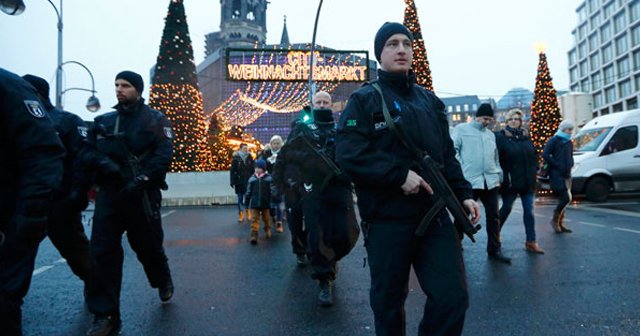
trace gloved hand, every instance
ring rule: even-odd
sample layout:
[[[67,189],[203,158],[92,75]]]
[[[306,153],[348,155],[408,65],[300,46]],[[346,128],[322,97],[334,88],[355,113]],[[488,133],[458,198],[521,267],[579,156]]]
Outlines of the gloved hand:
[[[127,184],[121,191],[121,192],[126,193],[134,193],[142,191],[142,190],[148,186],[150,181],[148,177],[145,175],[139,175],[132,181]]]
[[[82,211],[86,209],[89,203],[87,193],[86,193],[79,191],[74,190],[67,196],[66,200],[70,207],[74,210],[78,211]]]

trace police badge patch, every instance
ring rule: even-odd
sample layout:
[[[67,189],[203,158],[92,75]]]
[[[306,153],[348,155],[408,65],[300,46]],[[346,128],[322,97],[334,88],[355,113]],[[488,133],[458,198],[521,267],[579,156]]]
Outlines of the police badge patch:
[[[45,111],[41,105],[39,101],[33,100],[24,100],[24,103],[26,107],[28,112],[33,116],[37,118],[41,118],[45,117]]]
[[[79,135],[86,138],[87,137],[88,129],[87,127],[82,126],[78,126],[77,128]]]
[[[163,130],[164,130],[164,134],[167,138],[172,139],[173,137],[172,131],[171,127],[164,127]]]

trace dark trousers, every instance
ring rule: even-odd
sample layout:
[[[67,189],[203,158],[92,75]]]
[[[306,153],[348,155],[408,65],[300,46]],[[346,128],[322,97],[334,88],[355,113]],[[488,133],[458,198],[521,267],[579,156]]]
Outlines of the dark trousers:
[[[485,209],[486,225],[486,230],[488,239],[487,242],[487,253],[495,253],[501,250],[501,240],[500,236],[501,226],[499,214],[499,201],[498,203],[499,188],[494,188],[492,189],[473,189],[473,197],[477,202],[478,198],[482,203]]]
[[[299,191],[292,189],[286,189],[284,195],[287,214],[287,222],[291,235],[291,242],[293,253],[297,255],[303,255],[307,253],[307,235],[304,224],[303,218],[302,201],[301,196]]]
[[[433,222],[423,237],[416,237],[415,232],[418,223],[382,221],[378,222],[363,222],[363,229],[371,276],[370,304],[374,313],[376,336],[406,335],[404,303],[407,297],[410,270],[412,266],[422,289],[427,296],[422,318],[419,327],[419,335],[460,335],[463,328],[468,299],[465,271],[461,251],[461,247],[456,231],[447,214],[443,213],[438,220]]]
[[[91,239],[91,255],[94,268],[91,277],[87,302],[90,311],[97,315],[111,315],[120,316],[119,304],[122,276],[123,252],[121,243],[123,233],[127,230],[127,237],[130,245],[143,267],[151,287],[158,288],[170,279],[170,272],[166,256],[162,245],[164,234],[161,226],[160,211],[160,191],[156,189],[147,191],[152,214],[145,214],[142,193],[123,195],[119,191],[101,188],[97,194]]]
[[[29,288],[34,268],[35,261],[39,243],[34,242],[28,243],[16,236],[14,225],[8,225],[8,220],[3,219],[0,223],[0,228],[6,237],[4,243],[0,248],[0,335],[7,336],[17,336],[22,335],[21,320],[21,306]]]
[[[84,231],[81,218],[81,212],[70,208],[69,204],[63,200],[58,200],[53,203],[52,208],[49,214],[48,229],[48,235],[52,243],[60,253],[62,257],[66,259],[67,263],[74,274],[84,281],[88,281],[91,270],[91,263],[89,245],[89,241]]]
[[[308,234],[308,245],[312,270],[312,278],[320,280],[334,280],[337,272],[336,263],[351,250],[348,226],[349,221],[355,221],[355,215],[353,207],[352,195],[349,186],[335,185],[330,184],[325,190],[318,192],[305,193],[303,200],[304,223]]]

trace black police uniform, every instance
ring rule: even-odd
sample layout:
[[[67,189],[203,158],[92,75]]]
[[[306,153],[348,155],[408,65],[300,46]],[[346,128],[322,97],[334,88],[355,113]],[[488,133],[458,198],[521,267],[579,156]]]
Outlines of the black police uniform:
[[[323,110],[329,114],[324,117],[319,116],[320,110],[314,111],[315,121],[307,123],[298,123],[293,138],[288,141],[283,148],[288,146],[285,160],[299,167],[300,179],[297,183],[302,186],[302,208],[304,215],[304,224],[308,234],[308,247],[311,265],[313,269],[312,278],[318,279],[321,283],[334,280],[337,272],[336,265],[339,260],[350,252],[357,239],[349,229],[356,220],[353,203],[351,184],[342,174],[334,176],[326,182],[322,182],[330,172],[310,147],[305,146],[302,137],[306,138],[316,149],[330,159],[334,161],[335,137],[335,127],[330,110]]]
[[[291,235],[292,252],[297,255],[301,266],[303,266],[307,250],[307,233],[304,225],[302,203],[302,196],[301,169],[294,163],[305,159],[294,157],[300,153],[297,152],[285,143],[278,154],[278,158],[273,168],[273,181],[277,188],[278,192],[284,196],[285,205],[287,213],[287,222]],[[297,119],[292,122],[292,128],[287,140],[293,139],[300,128],[298,124],[301,120]]]
[[[382,112],[381,97],[371,85],[367,85],[352,94],[339,121],[336,149],[336,157],[340,166],[355,184],[371,275],[370,303],[374,314],[377,335],[405,335],[404,302],[407,296],[410,269],[412,265],[421,286],[428,296],[419,330],[419,335],[452,335],[461,333],[468,304],[468,296],[460,243],[448,214],[444,210],[421,239],[414,234],[417,226],[430,207],[431,201],[424,189],[415,195],[404,195],[401,188],[410,169],[420,172],[413,162],[411,153],[387,126]],[[442,172],[459,200],[472,199],[471,187],[463,176],[451,141],[443,103],[431,92],[417,86],[413,75],[393,74],[379,70],[379,82],[392,117],[417,147],[427,151],[435,161],[443,165]]]
[[[0,167],[0,335],[21,335],[21,308],[22,300],[29,288],[39,242],[44,238],[46,231],[47,219],[52,191],[59,186],[62,178],[64,149],[51,122],[31,85],[17,75],[0,68],[0,155],[3,159]]]
[[[171,162],[172,154],[172,130],[168,119],[161,113],[148,107],[141,98],[133,106],[127,107],[118,104],[115,111],[96,117],[87,137],[87,160],[90,166],[97,170],[96,183],[98,187],[91,238],[91,253],[94,269],[92,274],[87,302],[91,312],[98,316],[108,316],[119,318],[119,299],[121,287],[123,255],[121,243],[123,232],[127,231],[128,241],[143,266],[150,284],[154,288],[162,288],[171,283],[170,271],[162,243],[164,235],[161,224],[160,209],[161,196],[160,189],[166,187],[165,178]]]
[[[62,183],[60,189],[54,193],[52,209],[49,214],[48,235],[52,243],[66,260],[73,273],[85,282],[89,279],[91,268],[89,241],[84,231],[81,212],[86,208],[88,200],[86,186],[80,185],[78,181],[73,180],[82,176],[81,166],[75,162],[83,149],[88,129],[83,120],[75,114],[55,108],[48,99],[42,100],[52,121],[59,137],[65,147],[67,154],[63,162],[64,168]]]

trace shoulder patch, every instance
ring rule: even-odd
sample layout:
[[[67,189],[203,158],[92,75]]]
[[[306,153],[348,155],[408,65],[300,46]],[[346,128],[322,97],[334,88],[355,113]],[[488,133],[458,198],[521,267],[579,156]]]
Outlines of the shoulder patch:
[[[349,127],[355,127],[357,126],[357,122],[356,119],[350,119],[346,121],[346,126]]]
[[[88,133],[88,128],[84,126],[77,126],[77,128],[79,135],[86,138]]]
[[[35,100],[24,100],[24,103],[26,107],[28,112],[33,116],[37,118],[41,118],[45,117],[45,111],[43,107],[41,105],[39,101]]]
[[[171,127],[163,127],[164,134],[167,138],[172,139],[173,137],[173,135]]]

